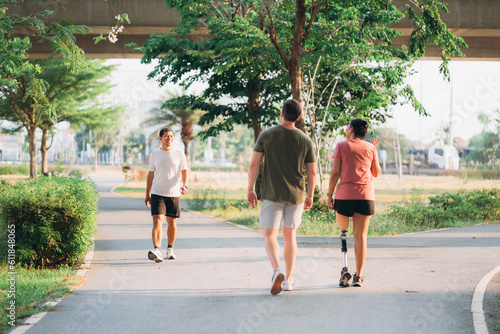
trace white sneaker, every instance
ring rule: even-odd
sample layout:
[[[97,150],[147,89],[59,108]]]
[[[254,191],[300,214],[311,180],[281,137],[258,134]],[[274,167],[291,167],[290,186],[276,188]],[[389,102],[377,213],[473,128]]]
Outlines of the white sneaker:
[[[176,259],[176,257],[173,251],[173,249],[174,248],[170,247],[168,249],[167,247],[166,254],[166,259]]]
[[[148,258],[151,260],[153,260],[158,263],[163,262],[163,260],[161,252],[158,248],[156,248],[148,252]]]
[[[284,274],[283,273],[280,269],[281,268],[277,268],[274,273],[272,277],[272,284],[271,291],[270,291],[272,295],[276,295],[280,293],[282,290],[282,284],[285,278]]]
[[[294,285],[294,283],[287,280],[286,279],[283,283],[283,290],[286,291],[293,291]]]

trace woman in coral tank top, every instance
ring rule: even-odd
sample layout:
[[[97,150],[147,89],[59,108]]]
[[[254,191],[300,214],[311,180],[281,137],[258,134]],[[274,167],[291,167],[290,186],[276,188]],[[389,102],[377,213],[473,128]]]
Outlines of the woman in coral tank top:
[[[365,261],[367,245],[367,235],[370,219],[375,212],[375,205],[374,186],[372,181],[373,177],[377,177],[381,172],[376,149],[378,145],[377,137],[370,143],[364,140],[368,129],[368,123],[361,119],[353,119],[345,130],[347,140],[341,142],[336,145],[333,156],[333,165],[329,180],[328,201],[329,208],[336,211],[336,218],[337,224],[344,233],[349,228],[349,218],[352,217],[353,225],[353,232],[355,247],[356,271],[351,285],[360,287],[364,281],[363,270]],[[350,274],[347,280],[341,276],[340,286],[349,286]],[[333,199],[333,194],[336,186],[335,199]],[[340,177],[340,183],[336,184]]]

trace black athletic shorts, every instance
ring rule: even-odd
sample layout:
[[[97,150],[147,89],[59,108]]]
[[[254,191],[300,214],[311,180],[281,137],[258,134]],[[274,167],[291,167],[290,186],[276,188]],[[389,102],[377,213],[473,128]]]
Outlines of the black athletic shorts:
[[[335,199],[334,204],[334,210],[343,216],[352,217],[355,212],[362,215],[370,216],[375,214],[375,201],[371,200],[339,200]]]
[[[151,215],[164,215],[168,217],[176,218],[180,218],[180,197],[166,197],[158,195],[152,194],[151,197]]]

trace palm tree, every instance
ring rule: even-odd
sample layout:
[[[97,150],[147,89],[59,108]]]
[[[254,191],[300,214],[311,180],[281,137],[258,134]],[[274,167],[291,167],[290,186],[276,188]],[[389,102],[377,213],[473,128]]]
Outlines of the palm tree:
[[[493,120],[491,116],[483,112],[480,112],[478,115],[478,119],[481,124],[482,124],[483,128],[483,132],[485,133],[489,132],[489,127]]]
[[[174,92],[167,92],[167,99],[161,106],[150,109],[150,117],[145,122],[146,125],[154,126],[158,127],[156,133],[162,128],[177,125],[181,125],[181,139],[184,145],[184,152],[189,166],[190,164],[189,142],[195,138],[193,127],[199,120],[202,114],[202,110],[190,108],[186,101],[185,97],[187,97],[186,92],[184,90],[180,93]]]

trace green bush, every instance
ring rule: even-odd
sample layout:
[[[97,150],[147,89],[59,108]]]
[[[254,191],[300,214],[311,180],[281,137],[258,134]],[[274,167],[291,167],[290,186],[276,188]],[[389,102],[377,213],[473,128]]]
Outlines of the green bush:
[[[30,172],[29,165],[25,164],[21,165],[0,165],[0,175],[29,175]]]
[[[52,268],[64,265],[73,265],[79,262],[90,248],[93,236],[96,230],[98,192],[95,185],[92,181],[78,177],[39,177],[41,178],[19,181],[14,185],[5,185],[0,188],[0,244],[7,245],[8,234],[15,230],[16,262],[24,266],[39,268]],[[0,247],[0,254],[4,262],[7,258],[7,247]]]
[[[500,190],[495,188],[490,189],[478,189],[470,191],[460,190],[457,194],[447,193],[430,197],[430,203],[428,204],[418,201],[413,200],[407,205],[397,205],[390,207],[385,216],[391,220],[401,222],[408,226],[431,228],[442,228],[452,226],[458,221],[496,221],[500,220]]]

